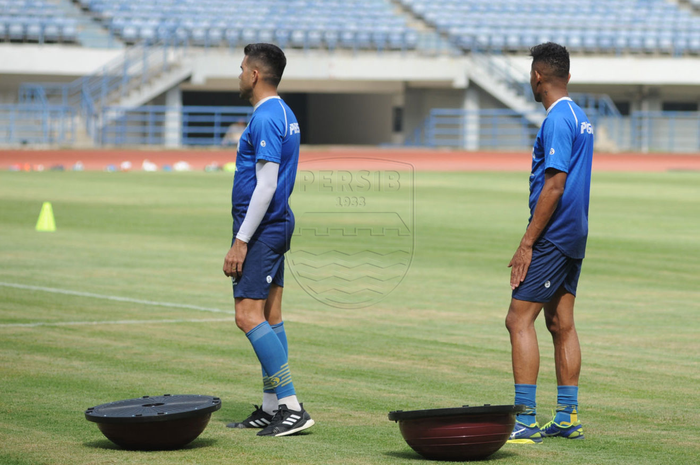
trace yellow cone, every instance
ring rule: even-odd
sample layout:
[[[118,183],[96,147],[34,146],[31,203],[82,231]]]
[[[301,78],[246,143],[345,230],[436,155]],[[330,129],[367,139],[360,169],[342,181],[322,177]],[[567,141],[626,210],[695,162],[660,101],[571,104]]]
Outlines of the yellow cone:
[[[36,231],[55,232],[56,228],[55,221],[52,209],[52,206],[50,202],[44,202],[36,225]]]

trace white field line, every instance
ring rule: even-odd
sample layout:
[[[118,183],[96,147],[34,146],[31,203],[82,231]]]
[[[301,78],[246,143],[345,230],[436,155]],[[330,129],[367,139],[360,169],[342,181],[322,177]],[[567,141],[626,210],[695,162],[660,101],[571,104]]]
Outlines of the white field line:
[[[19,289],[85,297],[145,305],[194,310],[204,312],[219,313],[235,315],[235,311],[231,310],[224,310],[216,308],[203,307],[194,305],[136,299],[125,297],[104,295],[92,293],[45,287],[35,286],[4,282],[0,282],[0,287],[6,287]],[[49,326],[89,325],[110,324],[132,324],[163,323],[198,322],[211,321],[211,322],[222,321],[230,321],[233,319],[230,318],[226,319],[214,319],[204,320],[190,319],[168,320],[131,320],[109,321],[64,322],[42,322],[22,324],[0,324],[0,327],[26,327]]]
[[[46,326],[86,326],[90,325],[94,326],[105,325],[137,325],[176,323],[193,323],[228,322],[232,322],[236,319],[232,317],[230,318],[206,319],[173,319],[151,320],[127,320],[105,321],[82,321],[60,322],[46,322],[26,323],[4,324],[0,324],[0,328],[5,328],[24,327],[28,328]]]

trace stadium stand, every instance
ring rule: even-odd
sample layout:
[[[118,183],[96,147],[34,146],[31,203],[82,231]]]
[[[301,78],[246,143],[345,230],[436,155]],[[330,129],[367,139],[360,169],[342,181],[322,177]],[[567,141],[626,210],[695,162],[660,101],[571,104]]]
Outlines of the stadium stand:
[[[72,43],[77,42],[77,21],[73,18],[66,17],[61,9],[55,4],[39,0],[0,0],[0,40],[14,42],[57,43],[55,42]]]
[[[273,42],[289,50],[297,66],[288,91],[306,115],[309,128],[326,125],[328,112],[361,116],[350,124],[341,118],[308,135],[308,144],[394,144],[519,150],[530,145],[544,116],[543,108],[533,100],[528,79],[530,46],[551,39],[579,54],[575,97],[595,124],[600,143],[614,150],[698,151],[700,144],[698,101],[700,88],[693,79],[696,57],[680,57],[700,54],[700,18],[692,7],[700,1],[614,0],[584,4],[559,0],[160,0],[0,0],[0,39],[18,44],[3,47],[8,59],[7,80],[0,93],[0,144],[67,144],[79,146],[130,145],[220,145],[229,127],[249,118],[248,107],[220,106],[218,101],[186,95],[234,91],[242,45],[258,41]],[[80,54],[95,61],[95,67],[74,72]],[[83,47],[29,45],[23,43],[77,43]],[[121,46],[131,44],[123,53],[111,54],[108,49]],[[59,82],[42,82],[54,69]],[[354,53],[325,53],[338,49]]]
[[[533,44],[552,41],[565,45],[573,52],[612,53],[656,53],[682,55],[700,53],[700,18],[681,8],[677,4],[662,0],[607,0],[603,2],[574,2],[562,0],[400,0],[403,4],[442,33],[448,35],[454,44],[465,50],[484,48],[495,52],[526,51]]]
[[[417,33],[406,25],[405,18],[395,13],[393,4],[387,0],[320,1],[245,0],[233,2],[225,0],[156,0],[148,2],[137,0],[78,0],[83,8],[91,13],[113,33],[127,43],[145,42],[150,43],[157,41],[183,43],[196,46],[233,46],[253,42],[274,42],[283,47],[302,48],[323,48],[334,49],[338,47],[357,49],[415,49],[418,38]]]

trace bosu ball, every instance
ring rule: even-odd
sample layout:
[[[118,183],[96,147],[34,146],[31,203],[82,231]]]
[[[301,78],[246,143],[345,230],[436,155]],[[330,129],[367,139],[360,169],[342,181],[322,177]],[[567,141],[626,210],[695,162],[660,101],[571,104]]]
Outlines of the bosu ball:
[[[513,430],[516,414],[524,411],[525,407],[521,405],[502,405],[492,406],[488,404],[482,406],[409,411],[394,411],[389,413],[389,419],[399,423],[400,431],[404,439],[411,448],[426,459],[456,461],[479,460],[484,459],[498,450],[505,444]]]
[[[95,422],[100,430],[109,440],[126,449],[139,450],[158,450],[177,449],[185,446],[198,437],[205,429],[213,412],[221,408],[221,400],[215,397],[196,395],[174,395],[166,394],[162,396],[151,397],[147,396],[104,404],[85,410],[85,416],[88,421]]]

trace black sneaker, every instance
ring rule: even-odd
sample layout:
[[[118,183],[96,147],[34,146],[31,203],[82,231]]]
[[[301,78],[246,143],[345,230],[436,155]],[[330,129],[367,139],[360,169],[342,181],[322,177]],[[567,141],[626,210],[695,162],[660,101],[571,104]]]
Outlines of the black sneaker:
[[[286,405],[279,405],[278,409],[271,421],[271,424],[256,434],[259,436],[272,436],[279,437],[294,434],[311,427],[315,422],[304,409],[302,403],[300,411],[295,411],[288,409]]]
[[[250,416],[241,422],[233,422],[226,425],[227,427],[232,428],[264,428],[269,425],[273,422],[273,416],[264,411],[260,406],[254,405],[256,409]]]

